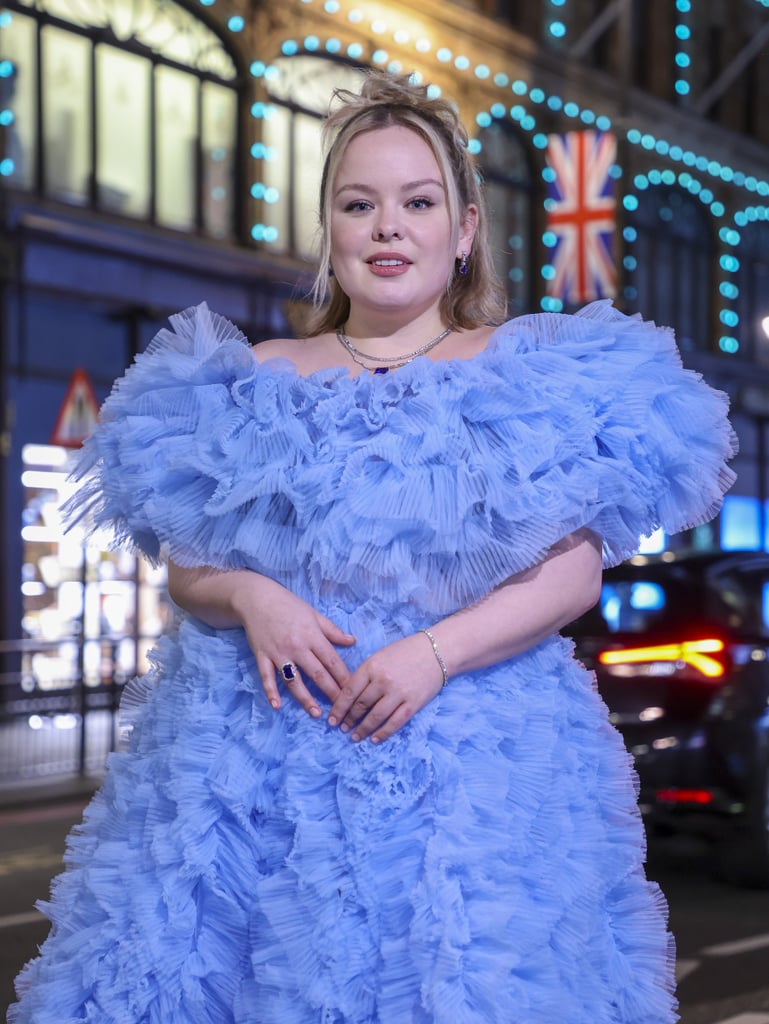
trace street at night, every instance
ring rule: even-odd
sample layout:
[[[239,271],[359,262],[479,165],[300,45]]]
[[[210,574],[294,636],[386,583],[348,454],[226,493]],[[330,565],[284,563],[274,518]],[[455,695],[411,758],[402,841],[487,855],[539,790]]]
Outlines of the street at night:
[[[737,889],[713,879],[705,848],[690,840],[655,841],[650,850],[649,874],[660,883],[670,902],[672,927],[677,940],[682,1024],[769,1024],[769,892]],[[4,1008],[13,998],[13,979],[25,961],[32,957],[46,934],[46,921],[33,907],[35,901],[46,896],[50,880],[60,868],[66,832],[80,819],[85,802],[83,798],[64,798],[54,803],[40,802],[30,806],[0,810],[0,1000]]]

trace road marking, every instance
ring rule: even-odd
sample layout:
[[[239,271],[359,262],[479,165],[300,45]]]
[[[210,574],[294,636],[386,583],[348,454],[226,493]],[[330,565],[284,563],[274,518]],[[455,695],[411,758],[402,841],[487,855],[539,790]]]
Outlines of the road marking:
[[[742,1013],[732,1017],[714,1023],[716,1024],[769,1024],[769,1014],[763,1013],[750,1013]]]
[[[10,915],[0,917],[0,929],[15,927],[28,924],[45,922],[47,920],[41,912],[35,910],[31,911]]]
[[[20,872],[27,871],[49,870],[62,867],[62,853],[53,851],[46,845],[39,845],[34,847],[22,848],[0,855],[0,877],[14,875]]]
[[[700,960],[692,958],[691,959],[679,958],[676,963],[676,979],[679,983],[686,977],[697,969],[701,962]]]
[[[714,945],[705,948],[700,951],[702,954],[715,957],[737,955],[741,953],[749,952],[769,946],[769,933],[765,933],[742,939]]]

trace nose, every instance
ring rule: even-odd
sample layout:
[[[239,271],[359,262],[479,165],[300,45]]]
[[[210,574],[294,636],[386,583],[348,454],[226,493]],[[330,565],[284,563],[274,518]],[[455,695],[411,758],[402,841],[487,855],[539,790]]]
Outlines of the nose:
[[[372,226],[372,236],[375,241],[385,241],[394,238],[403,239],[403,228],[396,211],[388,208],[383,207],[377,211],[377,215]]]

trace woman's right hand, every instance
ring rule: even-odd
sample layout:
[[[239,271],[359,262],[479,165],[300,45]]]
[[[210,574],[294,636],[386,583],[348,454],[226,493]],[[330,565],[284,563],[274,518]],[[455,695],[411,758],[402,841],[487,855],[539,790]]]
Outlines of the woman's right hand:
[[[320,717],[322,711],[304,681],[303,675],[333,702],[350,677],[350,673],[334,646],[351,646],[356,640],[286,588],[267,577],[249,570],[222,571],[207,567],[184,569],[168,561],[168,590],[174,602],[214,628],[242,627],[255,657],[264,691],[272,707],[278,709],[281,705],[278,678],[304,709],[313,717]],[[293,680],[286,680],[280,671],[287,663],[298,669]]]

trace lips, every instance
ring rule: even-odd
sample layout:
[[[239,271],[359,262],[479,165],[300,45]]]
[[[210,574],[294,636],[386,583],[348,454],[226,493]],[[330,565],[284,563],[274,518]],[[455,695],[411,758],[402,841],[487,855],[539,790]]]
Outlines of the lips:
[[[385,268],[410,265],[411,261],[401,254],[395,252],[387,253],[382,253],[369,257],[366,261],[370,266],[385,267]]]

